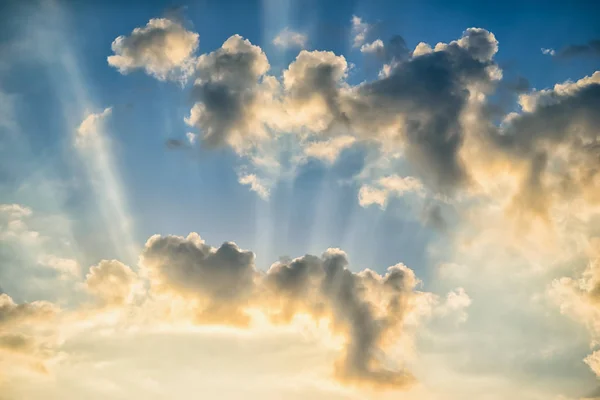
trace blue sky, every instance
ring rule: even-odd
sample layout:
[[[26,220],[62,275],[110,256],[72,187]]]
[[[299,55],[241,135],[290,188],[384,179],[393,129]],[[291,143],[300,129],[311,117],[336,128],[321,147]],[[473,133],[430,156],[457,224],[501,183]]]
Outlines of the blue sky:
[[[87,292],[99,294],[88,268],[126,268],[119,278],[131,284],[130,297],[134,298],[133,280],[153,289],[152,273],[163,271],[150,261],[151,235],[166,239],[196,232],[212,247],[230,241],[255,253],[255,267],[264,274],[277,259],[322,253],[331,248],[344,249],[356,278],[367,267],[383,277],[389,267],[403,262],[421,282],[414,288],[433,304],[426,314],[434,321],[410,338],[424,355],[418,362],[406,357],[426,389],[458,378],[453,397],[482,395],[500,386],[498,397],[520,392],[521,399],[547,398],[548,392],[561,394],[556,399],[580,399],[595,388],[600,369],[600,353],[594,352],[599,332],[597,304],[591,302],[597,265],[598,177],[593,145],[599,141],[594,109],[597,102],[599,54],[592,49],[579,56],[561,56],[561,50],[599,39],[598,8],[593,2],[359,1],[286,1],[106,2],[43,1],[3,3],[0,32],[0,169],[0,212],[7,214],[0,231],[0,291],[18,302],[49,301],[75,311]],[[223,142],[212,149],[207,136],[222,114],[194,123],[186,122],[196,105],[209,106],[211,84],[235,92],[238,83],[258,96],[266,88],[242,81],[247,70],[238,70],[225,81],[210,61],[234,33],[250,41],[249,53],[263,51],[270,65],[257,79],[262,84],[271,76],[281,90],[273,106],[255,97],[241,105],[242,146],[223,128]],[[199,45],[167,72],[183,74],[160,77],[147,58],[121,68],[106,59],[119,53],[113,44],[159,17],[187,39],[198,33]],[[289,81],[311,84],[309,73],[298,78],[290,66],[301,64],[300,49],[332,70],[344,69],[342,78],[333,81],[334,100],[328,99],[327,82],[294,91]],[[405,39],[407,54],[381,59],[360,47],[380,39],[387,52],[395,34]],[[39,268],[44,263],[55,266],[58,252],[64,265],[77,265],[79,284]],[[338,137],[352,140],[330,159],[308,154],[311,144],[330,146]],[[452,120],[440,143],[437,136],[413,139],[412,126],[438,127]],[[303,37],[303,45],[276,45],[274,38],[286,29]],[[446,92],[432,85],[440,68],[458,84]],[[466,177],[446,186],[432,182],[448,180],[453,159]],[[459,131],[459,150],[448,159],[441,153],[449,151],[447,136]],[[169,46],[148,41],[146,45],[159,61],[170,51]],[[447,99],[460,103],[460,115],[442,116],[439,125],[427,125],[442,112],[454,109]],[[360,17],[367,35],[357,47],[352,19]],[[410,96],[392,92],[398,75],[423,79],[401,83]],[[437,55],[450,64],[421,63],[427,70],[409,70],[423,60]],[[267,139],[257,139],[243,130],[266,125]],[[265,187],[268,197],[242,180],[247,174]],[[405,398],[442,398],[433,392],[417,391]],[[341,126],[331,101],[341,103],[339,114],[353,121]],[[436,48],[421,55],[414,51],[422,41]],[[256,160],[277,159],[276,166],[264,167]],[[496,350],[489,341],[505,328]],[[310,124],[331,119],[327,130]],[[486,377],[480,381],[471,373],[479,368]],[[185,62],[192,64],[190,76],[182,73]],[[264,105],[268,121],[257,120]],[[119,267],[110,266],[102,260],[119,260]],[[554,49],[556,55],[544,54],[541,49]],[[283,118],[276,129],[268,123]],[[389,129],[400,133],[389,140]],[[187,132],[197,136],[188,144]],[[544,383],[547,393],[534,388]],[[283,109],[289,121],[277,114]],[[528,84],[516,91],[517,82]]]

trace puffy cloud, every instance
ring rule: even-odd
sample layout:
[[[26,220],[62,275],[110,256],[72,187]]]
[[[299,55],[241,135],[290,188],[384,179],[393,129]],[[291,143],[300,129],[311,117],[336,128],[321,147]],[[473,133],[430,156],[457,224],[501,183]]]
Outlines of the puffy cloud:
[[[336,367],[337,376],[344,381],[380,386],[406,387],[415,380],[406,370],[389,368],[391,360],[382,351],[397,340],[398,335],[409,335],[406,331],[410,322],[428,314],[432,299],[431,295],[415,290],[418,282],[412,270],[401,264],[389,268],[384,276],[369,270],[356,273],[349,271],[347,255],[339,249],[329,249],[320,257],[308,255],[288,261],[277,262],[265,273],[259,272],[254,266],[254,253],[240,249],[235,243],[227,242],[217,248],[209,246],[194,232],[186,238],[175,236],[154,236],[148,240],[142,256],[142,265],[147,269],[152,289],[160,293],[182,296],[195,305],[198,323],[245,325],[249,323],[253,310],[260,310],[277,323],[290,322],[297,314],[309,314],[316,320],[324,318],[330,319],[334,331],[344,336],[346,341],[344,353]]]
[[[351,25],[352,41],[353,47],[358,47],[362,46],[365,42],[368,34],[371,29],[371,25],[365,22],[358,16],[354,15],[351,20]]]
[[[273,40],[273,44],[277,46],[285,49],[290,48],[305,48],[307,44],[308,39],[307,35],[297,32],[295,32],[286,27],[280,32],[277,35]]]
[[[59,308],[53,304],[45,301],[40,301],[17,303],[7,294],[0,293],[0,367],[2,371],[0,375],[0,384],[4,378],[5,371],[23,368],[29,371],[46,373],[43,362],[45,353],[47,349],[46,342],[48,328],[56,324],[56,319],[59,314]]]
[[[158,18],[150,20],[143,28],[135,28],[129,36],[119,36],[113,42],[111,48],[115,54],[108,57],[108,63],[124,74],[128,73],[136,69],[144,69],[146,73],[155,77],[160,80],[173,79],[186,79],[193,70],[193,56],[198,47],[199,39],[199,34],[187,30],[178,22],[170,19]]]
[[[129,302],[134,292],[135,285],[137,281],[137,275],[127,266],[117,260],[102,260],[99,264],[91,267],[85,279],[85,285],[88,291],[94,295],[106,306],[119,306]]]
[[[379,349],[389,337],[401,333],[406,314],[414,307],[415,298],[419,295],[414,291],[417,281],[413,272],[402,264],[390,267],[385,275],[381,276],[369,270],[356,274],[347,269],[348,261],[345,253],[337,249],[329,249],[320,258],[313,256],[305,256],[286,263],[275,263],[266,275],[267,286],[274,289],[283,304],[282,312],[286,315],[300,309],[319,315],[324,312],[332,314],[334,329],[340,329],[348,336],[344,355],[338,366],[338,374],[343,379],[377,385],[387,385],[404,387],[413,383],[414,379],[408,371],[390,369],[385,366],[389,360],[381,359]]]
[[[94,141],[101,125],[105,119],[109,117],[112,113],[112,108],[108,107],[99,113],[90,113],[86,116],[77,129],[76,136],[76,145],[84,146]]]
[[[521,188],[515,199],[519,206],[544,214],[553,203],[561,199],[578,199],[588,204],[597,204],[600,200],[600,170],[598,166],[600,151],[597,134],[597,127],[600,121],[597,111],[600,104],[600,72],[596,72],[591,76],[572,82],[558,84],[553,88],[520,95],[519,99],[523,112],[514,116],[492,137],[496,146],[513,160],[522,163],[525,171],[521,178]]]
[[[149,238],[142,255],[143,263],[147,269],[152,286],[159,291],[174,292],[198,299],[202,302],[199,314],[210,321],[217,320],[245,325],[249,320],[243,311],[255,289],[254,281],[257,274],[254,264],[254,256],[252,252],[241,250],[234,242],[227,242],[217,249],[205,244],[203,240],[195,233],[191,233],[187,238],[172,236],[162,237],[157,235]]]
[[[58,310],[57,307],[50,303],[43,301],[37,301],[29,303],[16,304],[9,295],[2,293],[0,296],[0,330],[20,325],[42,320],[47,320],[55,316]]]
[[[237,34],[224,41],[222,47],[213,52],[199,56],[196,63],[196,79],[192,90],[195,103],[186,122],[200,129],[202,144],[209,147],[217,147],[227,144],[240,151],[268,135],[266,124],[274,118],[271,105],[279,85],[275,79],[266,75],[270,67],[266,56],[260,48]]]
[[[412,53],[413,57],[417,57],[423,55],[431,53],[433,50],[430,45],[424,42],[420,42],[415,48]]]
[[[494,34],[484,29],[478,28],[468,28],[463,35],[463,37],[457,41],[458,45],[465,49],[476,59],[483,61],[490,61],[497,52],[498,50],[498,42],[496,39]]]
[[[381,39],[377,39],[371,43],[365,44],[360,47],[360,51],[363,53],[369,53],[378,54],[384,51],[384,45],[382,40]]]
[[[490,59],[498,46],[493,35],[478,29],[468,29],[460,40],[453,42],[431,53],[427,53],[390,66],[388,72],[378,80],[364,83],[350,92],[345,99],[344,114],[350,121],[351,126],[364,136],[394,143],[403,147],[407,159],[413,163],[427,184],[439,191],[449,193],[470,180],[460,153],[464,137],[462,117],[473,98],[473,93],[488,93],[499,76],[497,67]]]
[[[339,89],[344,83],[348,70],[348,65],[345,58],[328,51],[309,51],[303,50],[283,73],[283,81],[286,97],[286,107],[289,111],[293,126],[298,127],[304,126],[311,130],[317,132],[331,130],[340,123],[344,124],[349,121],[342,109],[342,96]]]
[[[395,35],[385,46],[381,39],[377,39],[371,43],[361,46],[360,51],[363,53],[372,54],[386,62],[393,63],[405,60],[410,56],[410,51],[407,46],[405,41],[400,35]]]

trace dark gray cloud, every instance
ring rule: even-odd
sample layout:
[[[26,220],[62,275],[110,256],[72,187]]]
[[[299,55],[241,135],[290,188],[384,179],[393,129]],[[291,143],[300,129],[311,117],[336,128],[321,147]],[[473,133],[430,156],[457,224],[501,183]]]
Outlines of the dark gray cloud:
[[[490,70],[496,65],[490,60],[497,46],[494,36],[486,31],[476,29],[467,31],[459,41],[450,43],[443,49],[415,57],[405,62],[395,64],[386,76],[378,80],[361,85],[358,89],[358,95],[351,100],[352,122],[363,131],[376,135],[379,131],[398,123],[398,116],[403,117],[400,121],[398,137],[407,144],[406,156],[420,171],[427,183],[444,193],[450,193],[457,187],[467,182],[469,178],[459,154],[464,135],[460,118],[468,103],[469,95],[474,86],[492,85],[494,78]]]

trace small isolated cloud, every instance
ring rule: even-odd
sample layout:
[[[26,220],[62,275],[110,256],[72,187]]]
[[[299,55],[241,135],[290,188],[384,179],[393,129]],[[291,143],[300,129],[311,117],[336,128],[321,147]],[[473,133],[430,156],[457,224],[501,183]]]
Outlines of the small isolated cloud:
[[[302,49],[306,47],[308,39],[307,35],[297,32],[293,31],[286,27],[273,39],[273,44],[281,48],[287,49],[288,48],[300,48]]]
[[[352,39],[353,47],[357,48],[361,46],[365,43],[367,36],[371,28],[370,24],[363,22],[361,18],[355,15],[351,18],[352,29],[351,27]]]
[[[252,191],[256,192],[264,200],[268,199],[270,192],[266,184],[258,177],[254,174],[249,174],[243,173],[238,176],[238,182],[243,185],[248,185]]]
[[[186,137],[190,145],[192,145],[196,143],[197,138],[197,134],[191,132],[187,132],[186,135]]]
[[[413,177],[403,177],[396,175],[391,175],[379,179],[374,185],[363,185],[360,189],[358,195],[359,204],[364,207],[375,204],[381,207],[385,207],[390,196],[395,196],[399,197],[407,193],[420,193],[423,189],[423,185],[420,180]]]
[[[553,56],[557,53],[556,52],[554,49],[550,48],[542,48],[541,51],[544,55],[548,55]]]
[[[77,129],[76,142],[77,145],[85,145],[89,143],[94,141],[104,120],[110,116],[112,112],[112,108],[108,107],[100,113],[91,113],[87,115]]]
[[[135,28],[129,36],[119,36],[113,42],[111,48],[115,54],[108,57],[108,63],[119,70],[123,75],[137,69],[144,69],[146,73],[155,77],[160,80],[165,80],[169,79],[180,80],[187,78],[193,71],[193,55],[198,48],[199,40],[199,34],[186,30],[179,22],[169,19],[159,18],[150,20],[145,27]]]

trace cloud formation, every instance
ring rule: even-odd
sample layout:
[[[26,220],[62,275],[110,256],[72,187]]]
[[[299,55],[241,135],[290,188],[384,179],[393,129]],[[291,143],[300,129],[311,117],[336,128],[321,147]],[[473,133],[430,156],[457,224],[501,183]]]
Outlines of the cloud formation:
[[[187,30],[178,22],[171,19],[158,18],[149,20],[145,27],[134,29],[129,36],[119,36],[112,42],[111,49],[115,53],[107,58],[109,64],[119,70],[123,75],[137,69],[144,69],[146,73],[155,77],[160,80],[172,79],[177,80],[185,79],[193,69],[193,55],[198,48],[199,40],[199,34]]]
[[[142,256],[142,263],[148,272],[152,290],[178,295],[195,302],[197,321],[201,323],[231,324],[245,326],[249,323],[253,310],[261,310],[277,323],[289,322],[298,314],[309,314],[316,320],[330,317],[333,330],[346,338],[345,351],[337,366],[337,374],[342,380],[373,385],[402,387],[414,382],[411,374],[404,370],[387,367],[391,361],[381,352],[387,345],[396,341],[406,328],[408,314],[426,315],[435,302],[435,296],[415,290],[418,282],[412,270],[401,264],[389,268],[383,276],[369,270],[356,273],[349,271],[347,255],[339,249],[329,249],[320,257],[308,255],[288,261],[274,263],[266,273],[255,268],[253,253],[240,249],[235,243],[227,242],[217,248],[209,246],[194,232],[185,238],[176,236],[154,236],[148,240]]]
[[[253,45],[247,40],[235,34],[225,41],[221,47],[213,52],[199,56],[195,66],[195,81],[192,90],[195,103],[186,122],[191,126],[197,127],[201,132],[202,145],[212,148],[227,144],[238,150],[246,148],[267,135],[267,123],[274,93],[277,88],[277,83],[275,79],[266,75],[270,67],[266,56],[260,47]]]
[[[293,31],[286,27],[280,32],[277,35],[273,40],[273,44],[278,47],[285,49],[292,48],[298,48],[302,49],[306,47],[308,39],[307,35],[297,32]]]

